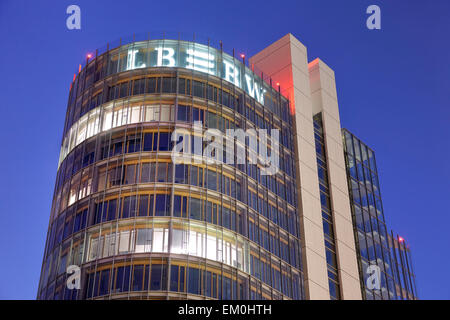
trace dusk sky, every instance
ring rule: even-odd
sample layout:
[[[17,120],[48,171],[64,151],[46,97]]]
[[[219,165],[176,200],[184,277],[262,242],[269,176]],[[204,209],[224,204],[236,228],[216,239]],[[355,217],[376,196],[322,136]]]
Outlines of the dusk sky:
[[[35,299],[40,275],[70,85],[73,75],[89,53],[123,37],[131,37],[133,33],[160,32],[191,34],[223,42],[225,51],[241,53],[251,56],[288,33],[292,33],[307,47],[309,61],[319,57],[335,71],[341,123],[376,152],[384,211],[388,228],[405,238],[411,248],[419,299],[450,299],[450,281],[448,275],[450,264],[450,210],[446,203],[450,197],[450,0],[402,0],[390,1],[368,0],[222,1],[86,1],[76,0],[42,1],[0,0],[0,79],[1,115],[0,135],[3,146],[0,159],[3,181],[0,185],[0,299]],[[66,7],[76,3],[81,9],[81,30],[68,30],[66,26]],[[374,3],[381,8],[381,30],[368,30],[366,8]]]

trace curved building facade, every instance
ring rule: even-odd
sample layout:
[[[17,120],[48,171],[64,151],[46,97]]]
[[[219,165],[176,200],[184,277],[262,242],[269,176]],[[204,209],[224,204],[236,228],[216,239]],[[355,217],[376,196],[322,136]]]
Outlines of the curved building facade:
[[[156,40],[134,41],[92,55],[74,77],[70,91],[37,299],[309,299],[314,300],[417,299],[417,292],[409,248],[402,237],[389,236],[385,223],[374,153],[347,131],[341,128],[334,71],[318,58],[308,62],[306,47],[290,33],[248,59],[248,63],[209,45],[179,40]]]
[[[123,45],[92,57],[74,78],[69,96],[60,156],[38,294],[38,299],[304,299],[304,291],[299,216],[297,201],[293,116],[288,99],[265,82],[241,62],[220,50],[192,42],[165,40],[149,40]],[[269,174],[263,163],[247,161],[256,157],[259,147],[253,148],[250,140],[260,142],[259,129],[266,129],[270,138],[274,138],[271,129],[277,129],[277,138],[268,147],[269,153],[277,158],[277,169]],[[224,134],[230,131],[245,133],[244,141],[235,136],[224,138],[231,149],[210,148],[212,140],[205,133],[208,128]],[[80,287],[70,289],[67,285],[69,266],[80,267]],[[172,151],[179,142],[183,148],[183,156],[175,162]]]

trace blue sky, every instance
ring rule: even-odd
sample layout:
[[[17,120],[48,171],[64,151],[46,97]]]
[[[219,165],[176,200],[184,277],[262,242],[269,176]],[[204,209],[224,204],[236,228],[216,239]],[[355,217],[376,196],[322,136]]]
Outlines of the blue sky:
[[[388,226],[404,237],[411,246],[420,299],[450,299],[450,281],[447,276],[450,266],[449,244],[450,211],[446,203],[450,193],[449,147],[450,135],[450,40],[450,1],[420,1],[412,0],[382,1],[351,0],[341,1],[310,0],[280,1],[116,1],[42,1],[0,0],[0,78],[1,116],[0,135],[2,143],[0,163],[4,180],[0,185],[0,299],[35,299],[44,248],[70,82],[74,73],[87,54],[111,41],[136,33],[160,31],[181,32],[223,41],[225,50],[252,55],[289,32],[296,36],[308,49],[309,61],[319,56],[335,71],[342,124],[375,150],[378,164],[385,214]],[[66,28],[66,9],[71,3],[81,7],[81,30],[71,31]],[[375,3],[381,7],[381,30],[366,29],[366,7]]]

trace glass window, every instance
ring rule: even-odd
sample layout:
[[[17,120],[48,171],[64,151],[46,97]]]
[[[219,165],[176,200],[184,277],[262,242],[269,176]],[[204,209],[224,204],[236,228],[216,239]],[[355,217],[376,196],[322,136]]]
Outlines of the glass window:
[[[199,81],[194,80],[193,83],[193,95],[202,98],[204,98],[204,83],[203,83]]]
[[[151,280],[150,285],[150,290],[167,290],[167,265],[155,264],[153,264],[151,270],[151,274],[152,272],[150,279]]]
[[[103,216],[102,212],[105,211],[106,213],[106,204],[104,209],[103,210],[104,204],[105,203],[101,202],[97,204],[95,204],[95,213],[94,224],[100,223],[102,220],[102,216]]]
[[[119,96],[120,98],[128,96],[128,82],[127,82],[120,84],[120,96]]]
[[[87,275],[88,277],[87,290],[86,294],[87,298],[92,298],[93,296],[93,285],[94,275],[95,274],[91,273]]]
[[[179,78],[179,86],[178,93],[182,94],[186,94],[186,79],[182,78]]]
[[[217,176],[216,172],[209,170],[207,172],[207,183],[208,183],[207,187],[212,190],[217,191]]]
[[[215,274],[213,274],[212,284],[213,284],[212,286],[213,298],[217,298],[217,275]]]
[[[149,195],[141,195],[139,198],[139,216],[147,216],[148,214],[148,203]]]
[[[168,252],[168,229],[156,228],[155,228],[153,232],[154,232],[153,237],[153,243],[152,252]]]
[[[136,214],[136,196],[129,196],[131,197],[127,197],[123,198],[123,212],[122,217],[123,219],[131,217],[134,217]]]
[[[188,167],[187,167],[183,164],[179,164],[175,166],[175,183],[179,183],[184,184],[187,182],[187,171]]]
[[[169,164],[160,162],[156,165],[158,166],[157,175],[157,182],[167,182],[169,181],[168,176],[169,173],[170,177],[172,173],[168,172],[167,168]]]
[[[82,228],[80,228],[82,212],[78,213],[75,217],[74,222],[74,229],[73,231],[74,233],[79,231]]]
[[[227,277],[223,277],[223,297],[221,297],[225,300],[230,300],[231,298],[231,279]]]
[[[162,132],[158,135],[160,135],[159,140],[159,151],[168,151],[169,149],[169,133],[165,132]]]
[[[204,120],[204,111],[200,109],[194,107],[193,110],[193,117],[192,121],[201,121],[203,124]]]
[[[327,235],[330,239],[334,239],[332,227],[330,223],[331,222],[329,222],[325,220],[323,220],[323,227],[325,235]]]
[[[375,172],[376,172],[377,168],[376,170],[375,156],[373,152],[369,149],[368,150],[368,154],[370,165],[371,170]]]
[[[198,167],[192,165],[191,167],[190,165],[190,184],[194,186],[198,186]]]
[[[135,176],[136,166],[138,165],[133,164],[131,165],[127,165],[126,168],[126,172],[125,179],[124,183],[127,184],[133,184],[137,181],[135,181]]]
[[[117,199],[114,199],[109,201],[108,210],[108,221],[110,221],[116,219],[117,203]]]
[[[180,121],[189,121],[189,106],[179,105],[178,104],[177,113],[177,120]]]
[[[169,121],[173,121],[174,119],[174,115],[172,111],[172,107],[167,105],[163,105],[162,107],[161,105],[161,114],[160,121],[164,121],[168,122]]]
[[[141,291],[142,289],[143,282],[144,266],[142,265],[135,265],[134,268],[133,277],[133,281],[132,290],[135,291]]]
[[[115,156],[121,154],[122,154],[122,147],[123,143],[121,142],[117,142],[111,146],[110,153],[110,157]]]
[[[131,269],[129,265],[124,267],[119,267],[115,269],[116,271],[117,276],[116,277],[116,281],[115,292],[125,292],[129,291],[130,281],[130,273]]]
[[[202,218],[201,205],[201,201],[200,199],[192,198],[191,196],[189,203],[189,209],[190,213],[189,217],[192,219],[201,220]]]
[[[170,197],[166,196],[168,195],[161,194],[163,195],[160,194],[156,195],[155,204],[155,216],[169,216],[170,211]]]
[[[118,247],[119,254],[129,252],[130,236],[130,231],[122,231],[121,233],[120,231],[119,244],[119,249]]]
[[[153,162],[151,163],[146,162],[148,163],[143,163],[142,166],[141,183],[155,182],[156,163]]]
[[[143,150],[146,151],[154,151],[153,147],[152,149],[153,143],[153,133],[145,133],[144,136],[144,146]]]
[[[152,77],[147,79],[147,93],[155,93],[156,91],[156,87],[157,79],[156,77]]]
[[[338,285],[335,282],[331,280],[329,280],[329,286],[330,296],[335,299],[338,299],[339,297]]]
[[[222,215],[223,221],[222,226],[226,228],[230,229],[230,220],[231,216],[230,209],[223,207],[222,210]]]
[[[178,278],[179,266],[175,265],[173,265],[171,266],[170,277],[170,291],[174,291],[177,292],[178,290]]]
[[[141,140],[140,137],[135,137],[131,138],[130,137],[128,144],[128,153],[139,152],[141,147],[141,143],[140,145]],[[134,111],[135,108],[133,108],[133,117],[137,114],[138,117],[139,115],[139,113]],[[139,119],[135,119],[133,123],[139,122]],[[138,110],[139,112],[139,109]]]
[[[180,266],[180,279],[179,283],[180,287],[180,292],[184,292],[185,290],[185,268],[184,266]]]
[[[181,217],[181,196],[176,195],[174,196],[174,200],[173,215],[176,217]]]
[[[163,77],[162,80],[162,93],[175,93],[176,83],[176,78],[170,77],[172,78],[167,77]]]
[[[145,85],[144,79],[136,79],[138,80],[134,80],[133,85],[133,95],[138,95],[144,93],[144,89]]]
[[[355,156],[357,161],[361,161],[360,144],[356,137],[353,136],[353,141],[355,152]]]
[[[150,265],[146,265],[145,267],[144,276],[144,286],[143,290],[145,291],[149,290],[149,279],[150,275],[149,271],[150,269]]]
[[[212,203],[209,201],[207,201],[206,204],[206,211],[205,216],[207,217],[205,217],[207,222],[212,223]]]
[[[151,268],[151,275],[150,280],[151,278],[150,290],[161,290],[162,272],[162,265],[158,264],[154,264]]]
[[[188,271],[188,292],[194,294],[200,294],[200,287],[199,283],[200,279],[199,274],[199,269],[193,268],[189,268]]]
[[[137,232],[137,238],[135,252],[139,253],[146,252],[151,252],[153,229],[149,229],[148,228],[144,229],[138,229]]]
[[[212,273],[209,271],[207,271],[205,275],[206,279],[205,288],[205,295],[209,297],[212,297],[211,283],[212,281]]]

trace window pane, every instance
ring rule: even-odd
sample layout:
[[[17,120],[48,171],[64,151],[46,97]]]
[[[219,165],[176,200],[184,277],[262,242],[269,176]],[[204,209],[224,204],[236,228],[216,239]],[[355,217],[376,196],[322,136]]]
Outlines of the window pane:
[[[176,195],[174,196],[174,200],[173,215],[176,217],[181,217],[181,196]]]
[[[165,132],[167,133],[160,133],[159,142],[159,151],[168,151],[169,149],[169,133]]]
[[[152,234],[153,230],[151,229],[138,229],[137,232],[137,238],[135,252],[139,253],[146,252],[151,252],[152,238]]]
[[[129,291],[130,271],[131,270],[130,266],[125,266],[127,267],[120,267],[115,270],[117,270],[116,287],[116,292],[125,292]]]
[[[148,200],[149,196],[147,195],[142,195],[140,196],[139,205],[139,216],[147,216],[148,214]]]
[[[188,292],[194,294],[200,294],[200,290],[199,281],[200,280],[199,275],[199,269],[191,268],[189,268],[188,271]]]
[[[170,291],[178,291],[178,275],[179,267],[175,265],[172,265],[171,267],[170,280]]]
[[[132,290],[134,291],[138,291],[142,290],[143,278],[144,265],[135,265],[134,268],[133,279],[133,283]]]
[[[169,203],[170,197],[169,197],[166,195],[156,195],[155,208],[156,206],[155,212],[155,216],[168,216],[169,214]]]
[[[201,200],[199,199],[194,198],[190,198],[189,206],[190,216],[191,219],[201,220],[202,215],[201,212]]]
[[[189,108],[188,106],[178,105],[177,112],[177,120],[180,121],[188,121],[188,112]]]
[[[161,283],[162,271],[162,267],[161,265],[154,264],[151,268],[151,278],[150,290],[161,290]]]

